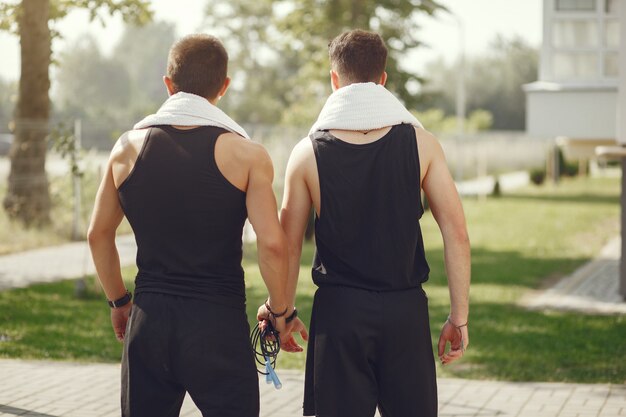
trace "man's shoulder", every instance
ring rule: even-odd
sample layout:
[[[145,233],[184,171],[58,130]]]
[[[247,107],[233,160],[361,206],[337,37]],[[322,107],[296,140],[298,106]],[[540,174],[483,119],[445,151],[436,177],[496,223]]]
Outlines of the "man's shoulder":
[[[225,132],[219,136],[218,141],[222,147],[226,149],[227,153],[243,163],[252,164],[259,162],[263,162],[269,159],[269,155],[264,146],[260,143],[243,137],[233,132]]]
[[[137,129],[124,132],[115,143],[111,152],[111,160],[115,160],[126,157],[129,152],[134,153],[138,153],[142,146],[146,138],[149,128]]]
[[[422,127],[414,127],[416,138],[421,155],[424,152],[428,153],[437,152],[441,147],[439,141],[435,135]]]
[[[291,154],[290,161],[296,164],[304,164],[308,161],[314,159],[314,151],[312,142],[309,137],[305,137],[298,142],[294,147]]]

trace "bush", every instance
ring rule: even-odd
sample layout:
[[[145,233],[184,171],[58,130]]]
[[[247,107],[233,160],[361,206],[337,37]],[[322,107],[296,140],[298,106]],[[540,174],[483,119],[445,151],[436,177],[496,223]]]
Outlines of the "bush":
[[[541,185],[545,181],[546,175],[546,170],[543,168],[535,168],[529,171],[529,173],[531,182],[536,185]]]
[[[494,185],[491,196],[492,195],[494,197],[501,197],[502,193],[501,189],[500,180],[498,176],[497,178],[496,176]]]
[[[559,146],[557,149],[558,154],[559,168],[559,175],[561,176],[574,177],[578,175],[579,170],[579,166],[577,162],[573,161],[567,161],[564,156],[563,150]]]

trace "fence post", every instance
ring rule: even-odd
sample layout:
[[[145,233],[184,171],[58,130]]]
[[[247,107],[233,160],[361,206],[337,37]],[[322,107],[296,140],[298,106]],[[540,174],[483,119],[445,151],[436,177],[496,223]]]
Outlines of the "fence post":
[[[70,156],[71,160],[72,172],[73,195],[74,199],[73,209],[72,236],[72,240],[83,240],[82,215],[82,194],[80,170],[78,166],[79,154],[81,151],[81,146],[82,124],[80,119],[76,119],[74,122],[74,134],[75,142]]]

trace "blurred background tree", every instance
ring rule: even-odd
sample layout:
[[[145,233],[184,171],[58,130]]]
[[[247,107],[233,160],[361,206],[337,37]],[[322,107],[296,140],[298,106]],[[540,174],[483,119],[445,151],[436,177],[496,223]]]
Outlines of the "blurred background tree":
[[[2,204],[10,217],[19,220],[27,226],[48,224],[50,220],[50,201],[49,186],[45,168],[45,163],[47,148],[46,139],[49,132],[50,104],[49,94],[50,86],[49,68],[51,63],[52,39],[55,34],[54,22],[62,18],[75,8],[87,8],[92,19],[102,19],[101,13],[119,13],[128,21],[145,22],[151,18],[147,0],[23,0],[18,3],[0,3],[0,29],[10,31],[20,37],[21,65],[18,99],[15,111],[15,142],[11,155],[11,168],[8,181],[8,189]]]
[[[311,125],[330,91],[328,52],[328,42],[345,30],[356,28],[377,31],[386,40],[389,51],[387,71],[389,75],[387,87],[401,98],[407,106],[414,107],[420,100],[420,95],[411,92],[410,84],[422,81],[420,75],[398,64],[407,53],[422,45],[416,35],[419,27],[417,16],[425,14],[431,16],[446,9],[439,1],[415,0],[399,2],[394,0],[334,0],[328,1],[306,0],[235,0],[228,2],[209,0],[207,7],[207,27],[222,34],[232,52],[233,67],[242,69],[241,79],[237,76],[231,93],[225,97],[225,107],[244,111],[233,115],[241,121],[271,123],[278,121],[284,124]]]
[[[537,80],[539,51],[520,38],[506,39],[498,35],[492,43],[490,52],[484,55],[468,57],[466,61],[466,93],[468,114],[480,109],[488,111],[493,117],[492,130],[525,130],[525,95],[521,85]],[[418,103],[417,110],[424,111],[434,108],[441,109],[446,116],[455,115],[456,95],[457,66],[439,59],[427,65],[425,73],[428,77],[423,86],[422,102]]]

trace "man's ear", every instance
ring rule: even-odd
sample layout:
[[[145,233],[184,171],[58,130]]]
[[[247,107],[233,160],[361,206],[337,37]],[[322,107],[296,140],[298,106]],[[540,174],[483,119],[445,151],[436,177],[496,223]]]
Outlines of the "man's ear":
[[[379,83],[380,85],[384,86],[387,80],[387,72],[386,74],[385,70],[381,76]]]
[[[165,85],[169,96],[175,94],[175,89],[172,81],[169,77],[165,76],[163,76],[163,81]]]
[[[222,88],[218,94],[218,99],[225,95],[226,92],[229,87],[231,80],[229,77],[226,77],[226,78],[222,87]]]
[[[339,76],[336,71],[332,70],[330,71],[331,81],[331,85],[333,92],[340,88],[341,88],[340,79],[339,81]]]

